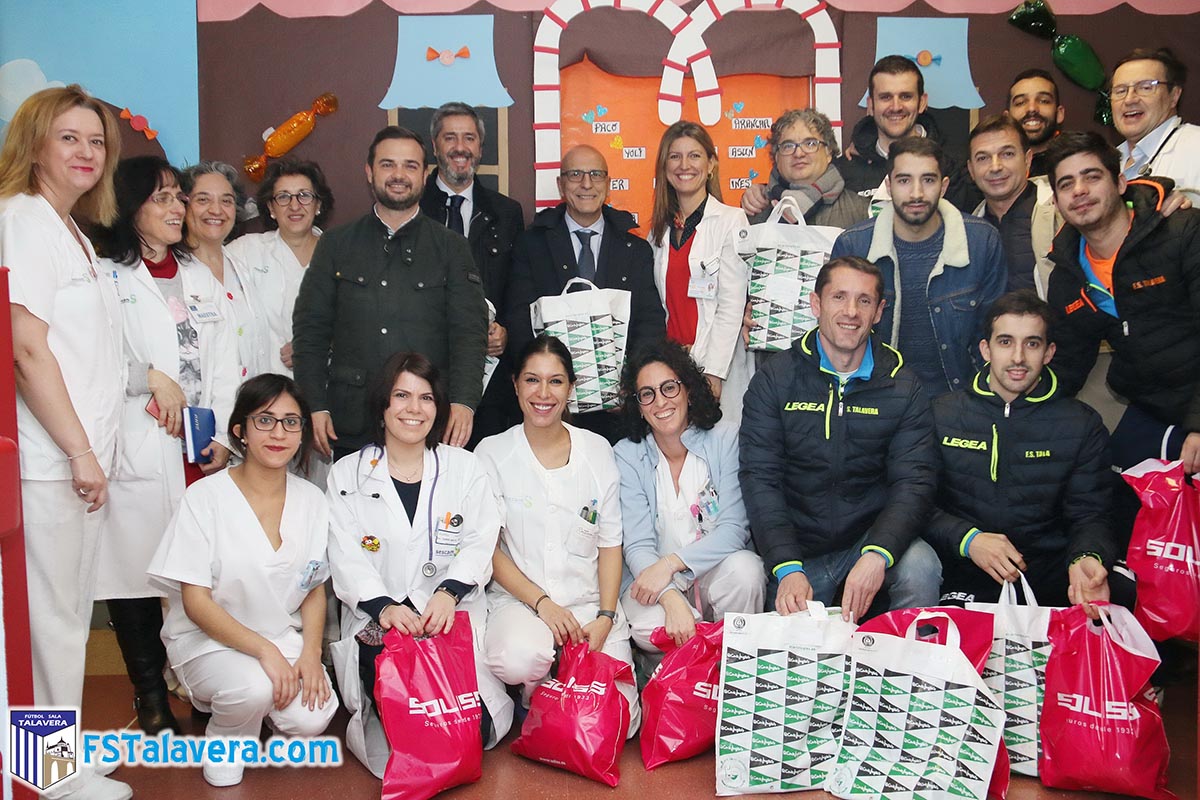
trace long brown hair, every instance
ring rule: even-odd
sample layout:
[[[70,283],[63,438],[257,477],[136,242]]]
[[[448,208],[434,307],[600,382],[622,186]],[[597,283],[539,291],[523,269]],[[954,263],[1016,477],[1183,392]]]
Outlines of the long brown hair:
[[[76,83],[65,87],[50,88],[34,93],[21,104],[8,126],[3,146],[0,150],[0,199],[20,194],[37,194],[41,191],[33,164],[51,132],[54,121],[62,114],[77,106],[94,111],[100,119],[105,139],[105,159],[100,179],[94,187],[80,197],[74,208],[82,217],[103,225],[113,224],[117,215],[117,204],[113,184],[113,177],[119,160],[121,139],[115,120],[104,104],[89,94]]]
[[[695,122],[683,120],[668,127],[661,138],[656,159],[654,203],[651,228],[651,241],[656,243],[663,240],[668,229],[679,210],[679,201],[674,188],[670,186],[666,176],[667,159],[671,145],[680,138],[690,138],[700,144],[714,164],[707,183],[708,194],[722,201],[717,152],[711,137],[703,126]]]

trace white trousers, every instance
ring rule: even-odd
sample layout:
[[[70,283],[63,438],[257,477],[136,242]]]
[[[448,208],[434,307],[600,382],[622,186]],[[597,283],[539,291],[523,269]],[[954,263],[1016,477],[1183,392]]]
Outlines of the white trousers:
[[[555,644],[552,631],[528,607],[520,603],[510,603],[490,612],[484,643],[484,660],[489,670],[505,684],[525,686],[524,697],[528,698],[532,690],[547,678],[555,657]],[[633,667],[628,625],[623,618],[618,618],[600,651]],[[617,686],[629,703],[631,716],[628,737],[634,736],[640,726],[641,710],[635,683],[623,684]],[[572,609],[582,625],[591,620],[580,615],[583,609]]]
[[[177,676],[189,693],[193,704],[202,711],[211,711],[212,715],[205,732],[209,736],[257,738],[264,718],[269,718],[277,733],[289,736],[317,736],[324,732],[338,707],[336,694],[331,694],[325,705],[311,710],[302,702],[303,692],[299,693],[285,709],[275,709],[272,683],[256,658],[237,651],[221,650],[196,657],[174,668]]]
[[[21,481],[31,630],[34,697],[37,705],[81,707],[86,653],[96,581],[96,568],[99,543],[107,517],[107,506],[89,515],[86,511],[88,506],[72,487],[71,481]]]
[[[680,576],[676,575],[676,586],[680,588],[697,618],[713,621],[723,619],[725,613],[759,613],[764,610],[766,578],[761,558],[751,550],[742,550],[731,554],[698,580],[679,586]],[[665,625],[665,611],[658,603],[647,606],[633,599],[628,588],[620,600],[629,623],[632,639],[639,649],[652,653],[661,652],[649,640],[654,629]]]

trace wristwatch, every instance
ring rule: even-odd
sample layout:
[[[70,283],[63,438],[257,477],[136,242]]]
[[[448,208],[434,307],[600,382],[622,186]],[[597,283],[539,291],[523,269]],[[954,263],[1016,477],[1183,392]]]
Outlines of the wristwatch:
[[[445,586],[439,586],[434,592],[442,592],[450,596],[456,605],[460,602],[461,598],[451,589]]]
[[[607,617],[611,621],[615,623],[616,619],[616,612],[614,611],[602,609],[597,612],[596,618]]]

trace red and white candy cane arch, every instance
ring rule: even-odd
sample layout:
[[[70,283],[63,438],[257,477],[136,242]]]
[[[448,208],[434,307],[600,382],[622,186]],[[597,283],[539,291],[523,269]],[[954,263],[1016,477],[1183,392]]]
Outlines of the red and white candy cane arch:
[[[540,208],[558,204],[559,198],[556,182],[561,162],[561,93],[559,77],[559,46],[562,33],[575,16],[600,7],[641,11],[665,26],[675,38],[664,62],[658,101],[659,120],[668,126],[681,119],[683,78],[689,70],[693,72],[700,120],[704,125],[715,125],[722,117],[721,89],[703,35],[711,25],[733,11],[752,9],[788,9],[798,14],[813,29],[815,54],[814,107],[829,117],[840,144],[841,136],[841,82],[839,53],[841,45],[823,0],[706,0],[689,15],[671,0],[557,0],[545,8],[533,45],[534,71],[535,205]]]

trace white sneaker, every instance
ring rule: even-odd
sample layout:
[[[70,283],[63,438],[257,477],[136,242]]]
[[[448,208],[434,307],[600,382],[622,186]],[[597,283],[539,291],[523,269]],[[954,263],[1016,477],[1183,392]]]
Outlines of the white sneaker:
[[[43,796],[55,800],[130,800],[133,796],[133,789],[127,784],[98,775],[89,769],[84,769],[74,778],[50,788]]]
[[[205,759],[202,766],[202,774],[207,783],[215,787],[224,787],[233,786],[241,783],[243,779],[244,766],[242,762],[227,763],[223,762],[219,763]]]

